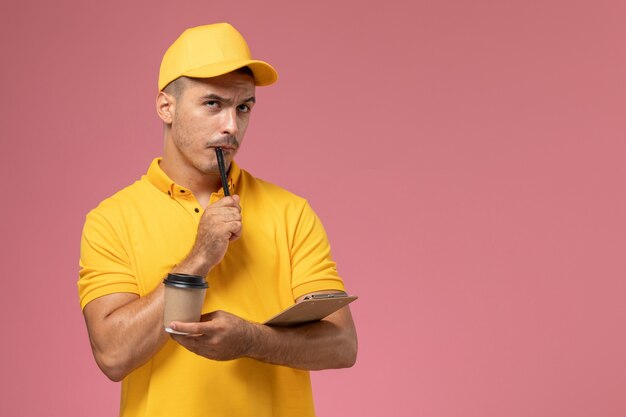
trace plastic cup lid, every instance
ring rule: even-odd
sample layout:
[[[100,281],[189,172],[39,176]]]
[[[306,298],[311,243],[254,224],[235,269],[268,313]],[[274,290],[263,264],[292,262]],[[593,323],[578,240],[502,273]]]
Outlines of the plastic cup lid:
[[[203,289],[208,288],[208,284],[204,277],[198,275],[182,274],[176,273],[178,274],[168,274],[167,278],[162,282],[167,286],[177,287],[182,288],[186,288]]]

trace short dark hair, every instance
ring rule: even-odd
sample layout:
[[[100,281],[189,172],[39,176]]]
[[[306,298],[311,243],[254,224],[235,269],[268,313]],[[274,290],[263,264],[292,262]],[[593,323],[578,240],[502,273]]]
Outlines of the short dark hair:
[[[177,78],[171,82],[165,87],[164,87],[162,91],[178,99],[182,93],[185,87],[187,77],[182,76],[182,77]]]
[[[192,77],[181,76],[168,84],[162,91],[173,96],[178,99],[186,87],[187,79],[192,78]],[[249,67],[245,66],[235,70],[231,72],[233,72],[247,75],[254,78],[254,74]]]

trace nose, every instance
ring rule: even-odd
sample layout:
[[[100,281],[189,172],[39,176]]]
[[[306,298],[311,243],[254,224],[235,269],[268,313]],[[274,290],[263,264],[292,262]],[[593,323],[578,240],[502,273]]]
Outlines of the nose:
[[[237,136],[238,132],[238,127],[237,112],[236,108],[225,108],[222,112],[221,128],[221,132],[228,135]]]

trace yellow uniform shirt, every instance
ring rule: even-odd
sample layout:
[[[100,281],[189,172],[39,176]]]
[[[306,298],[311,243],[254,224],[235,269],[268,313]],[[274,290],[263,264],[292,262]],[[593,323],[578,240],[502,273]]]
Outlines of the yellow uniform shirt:
[[[301,295],[322,290],[345,290],[337,273],[323,226],[306,201],[274,185],[253,177],[233,162],[229,174],[230,190],[240,196],[243,228],[241,239],[231,243],[223,260],[207,276],[209,285],[202,313],[223,309],[250,321],[262,322],[291,305]],[[197,228],[203,209],[189,190],[174,183],[160,168],[158,159],[154,159],[146,175],[138,181],[107,199],[87,215],[81,244],[80,275],[78,285],[81,307],[98,297],[113,293],[127,292],[145,295],[161,284],[167,273],[188,254],[194,242]],[[121,416],[136,417],[150,416],[273,417],[313,416],[314,412],[308,372],[264,363],[248,358],[222,362],[205,359],[190,352],[170,339],[150,361],[127,376],[122,383]],[[211,203],[223,197],[223,189],[211,196]]]

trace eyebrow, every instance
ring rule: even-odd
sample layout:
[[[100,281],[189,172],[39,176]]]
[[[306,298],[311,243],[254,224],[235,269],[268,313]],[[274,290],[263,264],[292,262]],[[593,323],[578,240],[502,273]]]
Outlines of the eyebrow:
[[[202,97],[202,100],[206,100],[208,99],[221,101],[228,104],[232,104],[233,100],[231,99],[225,98],[213,93],[206,95]],[[256,99],[255,96],[251,96],[241,101],[244,103],[249,102],[256,103]]]

